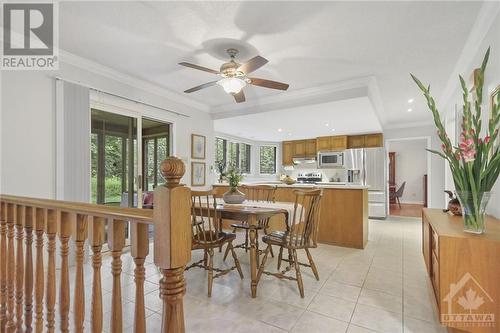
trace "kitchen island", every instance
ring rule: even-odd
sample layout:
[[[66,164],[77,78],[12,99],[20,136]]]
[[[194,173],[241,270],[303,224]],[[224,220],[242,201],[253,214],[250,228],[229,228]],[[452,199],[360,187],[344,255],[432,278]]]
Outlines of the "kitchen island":
[[[264,183],[267,185],[277,186],[275,197],[275,201],[280,202],[295,202],[294,190],[299,189],[323,189],[323,195],[321,204],[318,237],[318,242],[326,244],[342,246],[363,249],[367,243],[368,237],[368,187],[359,185],[329,185],[319,184],[315,185],[303,184],[288,185],[281,183]],[[275,216],[270,222],[270,230],[284,230],[284,218],[280,216]],[[214,189],[216,193],[221,195],[228,190],[228,185],[224,184],[215,184]],[[228,226],[228,222],[225,222],[225,226]]]

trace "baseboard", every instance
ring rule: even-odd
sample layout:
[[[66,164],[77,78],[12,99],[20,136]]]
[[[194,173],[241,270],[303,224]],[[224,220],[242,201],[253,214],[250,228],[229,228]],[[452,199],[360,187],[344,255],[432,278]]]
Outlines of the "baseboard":
[[[417,204],[422,205],[425,203],[422,201],[401,201],[400,200],[401,204]]]

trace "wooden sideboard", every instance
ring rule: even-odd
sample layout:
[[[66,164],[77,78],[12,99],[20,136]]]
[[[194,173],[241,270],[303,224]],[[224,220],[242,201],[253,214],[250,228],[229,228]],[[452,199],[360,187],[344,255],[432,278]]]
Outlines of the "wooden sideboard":
[[[422,240],[424,258],[434,291],[441,323],[448,326],[448,332],[500,333],[500,220],[488,216],[486,222],[486,234],[476,235],[463,232],[463,226],[462,217],[453,216],[438,209],[430,209],[424,208],[422,222]],[[491,318],[493,326],[489,326]]]

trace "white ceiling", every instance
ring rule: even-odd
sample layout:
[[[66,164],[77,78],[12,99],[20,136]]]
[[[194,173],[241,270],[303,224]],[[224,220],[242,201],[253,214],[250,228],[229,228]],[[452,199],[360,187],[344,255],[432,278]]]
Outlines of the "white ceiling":
[[[207,106],[213,112],[228,110],[236,114],[256,112],[255,116],[243,118],[254,123],[266,116],[258,114],[270,100],[274,101],[273,108],[266,107],[267,113],[290,105],[290,96],[300,96],[301,92],[316,89],[322,103],[329,98],[328,85],[358,78],[370,77],[374,79],[380,100],[378,105],[371,98],[372,108],[365,108],[365,114],[358,114],[359,118],[373,119],[374,112],[378,113],[384,127],[397,126],[402,124],[430,122],[431,117],[409,76],[410,71],[432,85],[437,100],[440,96],[463,48],[480,6],[480,2],[250,2],[60,2],[60,47],[67,51],[180,94],[187,88],[216,79],[214,75],[176,65],[181,61],[190,61],[216,70],[224,60],[223,50],[232,45],[242,50],[240,63],[257,54],[269,59],[269,63],[254,73],[258,77],[290,83],[289,91],[284,92],[252,86],[244,88],[248,102],[235,105],[233,98],[217,86],[187,95],[194,100]],[[269,128],[276,129],[279,120],[288,115],[284,110]],[[344,103],[338,100],[329,105],[335,110],[344,108]],[[240,122],[241,117],[232,117],[233,126],[249,126]],[[407,103],[410,98],[416,99],[412,106]],[[360,131],[356,122],[353,132]],[[251,132],[261,132],[257,126]],[[262,137],[270,137],[269,133],[262,133]],[[319,108],[310,107],[320,114]],[[414,111],[406,112],[410,106]]]
[[[362,98],[348,99],[340,101],[304,106],[282,110],[266,112],[215,120],[215,131],[259,141],[277,141],[312,138],[322,136],[380,132],[382,129],[367,96]]]

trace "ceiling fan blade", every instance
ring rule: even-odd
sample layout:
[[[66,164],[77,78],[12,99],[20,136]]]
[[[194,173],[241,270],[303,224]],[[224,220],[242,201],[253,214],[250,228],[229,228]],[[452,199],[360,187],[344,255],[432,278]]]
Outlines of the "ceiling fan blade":
[[[256,56],[248,61],[244,64],[239,67],[238,70],[246,74],[248,74],[256,70],[264,65],[268,62],[268,60],[260,56]]]
[[[243,90],[239,90],[241,91],[235,94],[233,94],[233,98],[234,97],[236,102],[238,103],[245,102],[245,96]]]
[[[207,83],[199,85],[184,91],[185,93],[189,93],[197,91],[214,85],[218,82],[216,81],[212,81]]]
[[[214,74],[218,74],[221,72],[214,70],[210,69],[205,67],[194,64],[189,63],[185,62],[182,62],[178,64],[180,65],[191,68],[196,69]]]
[[[249,82],[253,85],[269,88],[274,89],[283,90],[287,90],[289,86],[289,84],[287,84],[275,81],[257,78],[249,78],[251,82]]]

